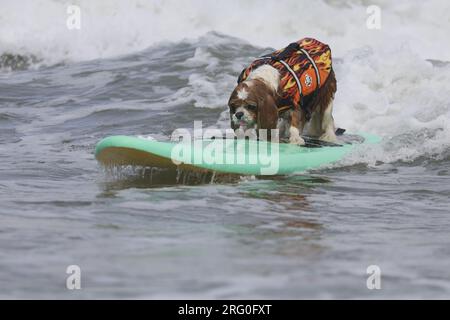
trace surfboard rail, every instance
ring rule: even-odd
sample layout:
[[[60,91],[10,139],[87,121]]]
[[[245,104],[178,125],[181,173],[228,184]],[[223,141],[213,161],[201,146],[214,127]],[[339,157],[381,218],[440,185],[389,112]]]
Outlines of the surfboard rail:
[[[363,143],[354,143],[344,142],[339,146],[303,147],[285,143],[275,143],[263,141],[237,139],[220,139],[198,140],[186,142],[164,142],[129,136],[110,136],[100,141],[97,145],[95,151],[95,156],[99,163],[105,166],[122,166],[127,165],[173,169],[177,168],[224,173],[247,175],[282,175],[314,169],[340,160],[358,145],[379,143],[380,138],[374,135],[363,133],[356,134],[363,139]]]

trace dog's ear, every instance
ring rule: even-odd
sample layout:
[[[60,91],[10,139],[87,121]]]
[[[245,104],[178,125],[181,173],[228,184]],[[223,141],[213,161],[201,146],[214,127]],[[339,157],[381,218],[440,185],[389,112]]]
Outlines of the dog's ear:
[[[238,129],[238,127],[236,127],[232,119],[231,118],[231,114],[230,116],[230,127],[233,131],[234,130]]]
[[[232,119],[232,117],[235,111],[234,106],[234,104],[236,100],[232,94],[228,102],[229,109],[230,123],[230,127],[234,130],[238,129],[236,128]],[[234,92],[233,93],[234,95]]]
[[[260,99],[259,100],[257,114],[257,121],[258,129],[276,129],[278,121],[278,111],[276,103],[274,98],[269,94],[268,94]]]

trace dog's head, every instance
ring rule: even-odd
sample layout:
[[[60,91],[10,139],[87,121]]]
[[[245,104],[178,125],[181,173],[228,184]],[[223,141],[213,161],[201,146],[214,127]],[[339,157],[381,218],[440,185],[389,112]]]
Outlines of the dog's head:
[[[240,129],[244,130],[251,129],[276,129],[278,118],[278,113],[276,103],[276,92],[265,83],[257,79],[243,81],[236,87],[232,93],[228,103],[230,110],[231,129],[235,130]]]

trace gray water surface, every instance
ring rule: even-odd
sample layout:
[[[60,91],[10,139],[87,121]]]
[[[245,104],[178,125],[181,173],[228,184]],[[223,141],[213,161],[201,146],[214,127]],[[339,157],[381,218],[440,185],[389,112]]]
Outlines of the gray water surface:
[[[411,162],[380,163],[370,166],[363,163],[326,169],[299,175],[261,179],[246,177],[225,182],[181,184],[166,176],[152,181],[137,171],[111,175],[98,166],[93,154],[95,143],[109,135],[151,135],[165,140],[176,127],[192,127],[193,120],[202,120],[205,126],[214,125],[221,119],[232,84],[221,80],[237,77],[240,67],[251,57],[261,54],[261,49],[223,37],[224,44],[205,45],[202,41],[160,45],[136,54],[116,58],[0,72],[0,298],[288,298],[450,298],[450,228],[449,217],[450,195],[450,156],[444,154],[438,160],[423,156]],[[210,79],[221,93],[215,106],[200,108],[195,105],[195,88],[185,90],[192,75],[201,75]],[[82,274],[82,290],[66,290],[66,267],[74,264],[80,266]],[[213,65],[178,63],[193,57],[198,46],[203,46],[218,62]],[[366,268],[375,264],[381,268],[381,290],[368,290]],[[208,37],[222,37],[211,33]]]

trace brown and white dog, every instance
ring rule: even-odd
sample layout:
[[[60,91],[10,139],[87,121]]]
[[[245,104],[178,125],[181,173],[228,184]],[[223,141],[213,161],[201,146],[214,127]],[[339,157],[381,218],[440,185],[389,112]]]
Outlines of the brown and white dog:
[[[230,111],[231,128],[236,132],[251,129],[279,129],[279,140],[288,141],[293,144],[304,145],[305,141],[301,136],[305,128],[305,134],[329,142],[336,142],[335,128],[332,113],[334,95],[336,91],[336,78],[331,66],[331,52],[327,46],[313,39],[306,38],[272,54],[258,59],[249,67],[243,70],[239,79],[239,83],[232,93],[228,103]],[[314,46],[323,46],[318,49]]]

